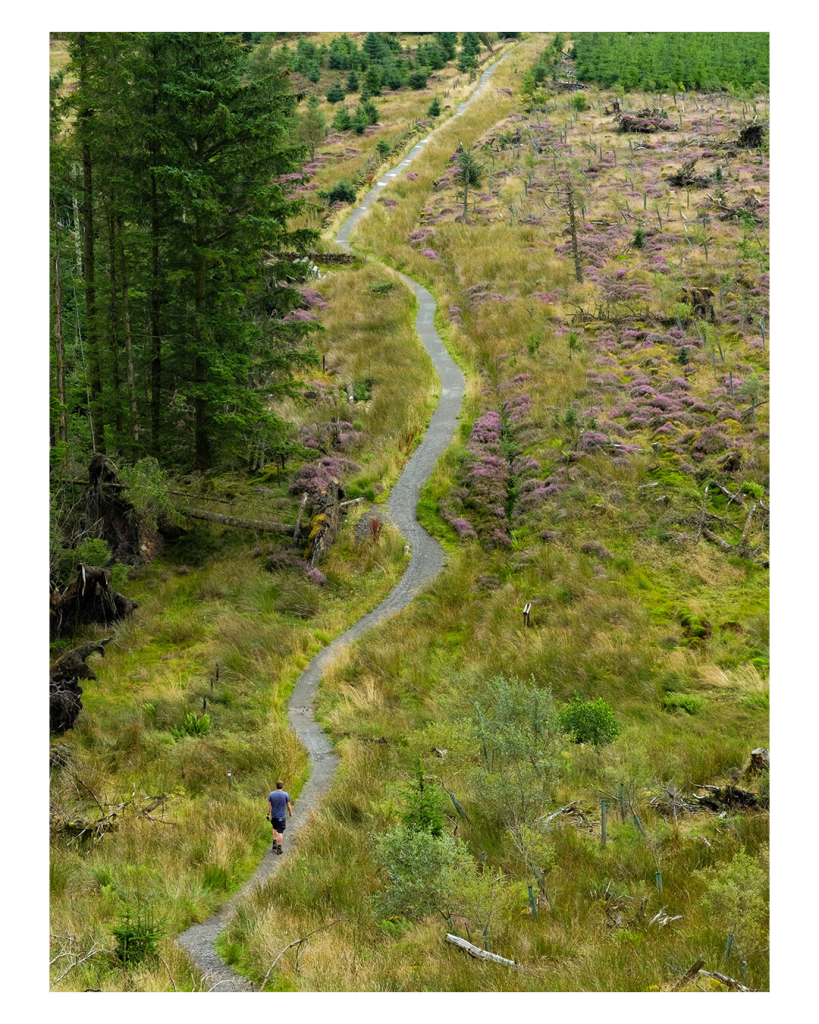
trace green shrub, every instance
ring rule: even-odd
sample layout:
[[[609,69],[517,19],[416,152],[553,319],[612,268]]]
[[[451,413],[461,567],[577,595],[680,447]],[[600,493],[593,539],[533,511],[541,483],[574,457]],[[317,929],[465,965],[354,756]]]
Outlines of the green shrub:
[[[356,199],[356,191],[353,185],[346,180],[342,179],[327,193],[327,197],[330,203],[338,202],[347,203],[354,203]]]
[[[691,715],[697,715],[705,703],[704,698],[696,695],[676,692],[672,692],[665,695],[662,700],[662,705],[664,710],[669,711],[681,710]]]
[[[581,93],[575,93],[571,98],[570,105],[576,112],[583,112],[589,109],[589,106],[586,97]]]
[[[152,914],[139,912],[134,920],[128,910],[121,916],[121,924],[111,929],[116,941],[116,954],[119,960],[127,966],[138,964],[157,952],[157,944],[162,932],[161,925],[154,922]]]
[[[332,104],[345,100],[345,92],[339,80],[331,86],[326,95],[326,100]]]
[[[742,849],[736,853],[730,863],[694,872],[695,876],[705,882],[705,891],[700,902],[707,913],[711,925],[727,934],[733,934],[740,951],[746,954],[767,946],[768,892],[768,878],[765,866],[767,850],[762,848],[762,865]]]
[[[187,713],[181,726],[172,728],[171,731],[176,739],[180,739],[189,736],[200,738],[208,734],[211,729],[211,725],[210,716],[206,714],[197,715],[191,712]]]
[[[747,481],[742,484],[741,492],[755,499],[760,500],[764,497],[764,488],[759,484],[751,481]]]
[[[600,698],[595,701],[584,701],[576,692],[572,700],[559,715],[560,724],[562,731],[572,736],[574,742],[588,744],[598,748],[612,742],[619,733],[619,726],[615,719],[614,710],[606,701]]]
[[[443,810],[440,790],[436,785],[428,781],[420,756],[416,755],[414,765],[412,785],[405,791],[406,808],[402,817],[403,824],[409,829],[426,832],[435,837],[441,837],[443,830]]]
[[[82,562],[89,566],[104,568],[110,560],[111,556],[110,548],[104,540],[91,538],[85,538],[80,542],[72,556],[75,562]]]
[[[645,233],[641,225],[638,225],[633,236],[633,246],[638,249],[643,249],[645,245]]]
[[[386,871],[389,877],[388,885],[373,897],[376,918],[389,918],[400,914],[419,918],[435,912],[447,919],[458,907],[456,895],[461,879],[474,872],[474,866],[466,850],[460,842],[445,832],[437,837],[400,824],[378,838],[375,843],[374,858]]]
[[[427,116],[434,118],[440,116],[441,112],[441,108],[440,103],[437,97],[435,97],[429,107],[427,111]]]

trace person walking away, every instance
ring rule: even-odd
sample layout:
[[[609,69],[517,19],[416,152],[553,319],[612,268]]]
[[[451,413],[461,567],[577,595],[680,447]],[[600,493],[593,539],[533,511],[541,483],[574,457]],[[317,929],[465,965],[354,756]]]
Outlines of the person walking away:
[[[278,856],[283,854],[282,844],[283,834],[286,827],[286,819],[285,812],[292,818],[292,808],[289,795],[283,788],[283,781],[277,781],[275,790],[268,795],[268,810],[267,819],[271,822],[273,830],[273,841],[272,848]]]

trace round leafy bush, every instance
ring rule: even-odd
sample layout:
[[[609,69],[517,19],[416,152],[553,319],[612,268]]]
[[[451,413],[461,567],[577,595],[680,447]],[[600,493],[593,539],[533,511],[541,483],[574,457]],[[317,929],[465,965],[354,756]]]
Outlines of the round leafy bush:
[[[349,182],[345,180],[341,180],[328,192],[328,199],[331,204],[334,202],[353,203],[356,199],[356,191],[353,185]]]
[[[564,708],[559,717],[560,725],[563,732],[570,734],[575,742],[601,747],[613,741],[619,733],[619,727],[616,721],[613,708],[601,697],[595,701],[583,701],[576,692],[571,702]]]

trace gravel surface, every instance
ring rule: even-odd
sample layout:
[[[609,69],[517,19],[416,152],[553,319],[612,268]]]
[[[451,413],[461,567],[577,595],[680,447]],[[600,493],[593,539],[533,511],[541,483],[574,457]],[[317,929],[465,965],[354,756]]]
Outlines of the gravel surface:
[[[314,719],[315,698],[325,665],[342,645],[347,645],[407,606],[421,589],[439,574],[443,566],[442,546],[421,527],[415,516],[419,492],[454,435],[465,386],[465,376],[449,355],[433,324],[436,302],[429,291],[404,274],[398,274],[419,300],[415,326],[441,378],[441,399],[422,440],[393,487],[387,503],[390,520],[411,545],[411,559],[400,581],[379,605],[317,654],[299,678],[288,703],[288,720],[307,752],[311,769],[310,777],[293,807],[293,816],[284,835],[285,856],[277,857],[269,847],[253,876],[219,913],[185,931],[176,939],[202,973],[207,992],[253,991],[253,984],[227,966],[215,952],[215,939],[225,928],[236,905],[251,889],[267,879],[298,843],[300,829],[330,789],[339,761],[324,731]],[[351,231],[387,183],[411,163],[429,139],[428,135],[411,149],[406,158],[379,181],[342,225],[335,241],[347,248]],[[469,99],[458,105],[455,118],[473,101],[500,60],[482,73],[479,83]]]

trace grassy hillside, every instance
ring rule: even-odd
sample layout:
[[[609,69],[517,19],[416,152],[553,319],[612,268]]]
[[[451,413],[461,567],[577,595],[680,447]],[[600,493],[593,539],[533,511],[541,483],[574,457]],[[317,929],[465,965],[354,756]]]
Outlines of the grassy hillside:
[[[280,400],[272,409],[308,444],[333,417],[348,421],[342,450],[347,496],[364,496],[315,579],[288,562],[284,544],[216,528],[195,528],[122,586],[141,605],[94,667],[78,726],[52,745],[51,957],[56,990],[202,989],[172,937],[218,908],[252,871],[267,838],[263,796],[276,776],[297,796],[307,771],[304,753],[286,729],[283,706],[310,656],[382,598],[404,570],[403,540],[387,525],[377,545],[358,518],[377,512],[436,403],[436,381],[413,327],[414,301],[388,268],[399,268],[427,286],[438,300],[437,328],[469,379],[460,433],[424,491],[419,517],[449,551],[444,573],[410,607],[335,658],[319,690],[318,713],[341,757],[331,794],[275,875],[245,898],[219,944],[224,958],[268,991],[668,991],[697,960],[755,989],[768,988],[767,880],[768,852],[767,776],[746,773],[752,748],[768,745],[768,152],[734,145],[749,117],[768,118],[765,97],[554,92],[526,77],[552,39],[541,33],[522,40],[466,114],[436,133],[410,171],[385,188],[352,237],[368,260],[311,282],[310,311],[326,328],[317,341],[327,369],[310,375],[305,400]],[[452,108],[475,84],[449,66],[430,91],[376,96],[381,118],[361,136],[332,133],[297,186],[311,193],[377,171],[376,143],[386,138],[397,160],[434,95]],[[188,479],[179,486],[292,522],[297,512],[299,466]],[[155,927],[159,957],[128,965],[109,952],[96,954],[60,978],[74,957],[115,947],[114,927]],[[660,107],[678,131],[621,135],[609,110],[618,97],[624,111]],[[733,785],[759,796],[758,808],[697,807],[706,786]],[[443,940],[448,931],[523,965],[521,971],[474,960]],[[69,825],[121,804],[116,827],[97,840]],[[459,145],[484,167],[463,213]],[[301,223],[333,227],[349,209],[317,202]],[[578,277],[565,195],[568,182],[575,202]],[[338,75],[325,69],[319,81],[293,84],[325,93]],[[315,931],[308,944],[272,963],[287,944]]]
[[[387,524],[377,545],[353,529],[367,503],[353,511],[316,581],[287,561],[295,554],[282,542],[218,527],[196,526],[152,564],[119,584],[140,606],[134,616],[113,630],[100,628],[58,642],[54,654],[89,639],[115,635],[104,662],[92,658],[99,681],[84,684],[84,711],[76,727],[52,745],[51,932],[55,952],[112,948],[111,930],[125,917],[156,922],[161,950],[179,987],[199,987],[171,938],[191,922],[205,919],[250,875],[269,837],[264,817],[264,797],[274,776],[286,778],[295,798],[307,774],[305,754],[287,728],[283,708],[297,676],[320,647],[380,601],[400,577],[405,563],[402,538]],[[346,486],[349,495],[386,495],[436,401],[432,369],[413,328],[414,299],[381,268],[371,262],[319,280],[312,292],[327,308],[321,311],[327,373],[316,373],[308,401],[279,410],[308,432],[338,416],[351,416],[348,446],[337,457],[348,461]],[[294,473],[281,478],[273,467],[252,477],[225,476],[186,483],[246,512],[294,521],[299,497],[288,492]],[[92,959],[66,976],[56,989],[167,990],[169,977],[161,962],[128,970],[114,958]],[[83,822],[100,818],[98,803],[106,811],[126,802],[112,830],[99,837],[80,833]],[[206,714],[210,728],[205,735],[186,734],[186,717]],[[348,386],[365,387],[370,396],[350,405]],[[64,958],[54,964],[52,981],[73,961]],[[159,796],[163,800],[148,818],[143,812]]]
[[[701,956],[716,971],[733,934],[726,970],[756,989],[767,986],[767,813],[692,813],[678,805],[703,783],[764,787],[758,780],[740,781],[752,748],[767,744],[767,354],[767,204],[767,155],[734,148],[744,104],[727,96],[662,100],[681,128],[655,136],[619,135],[604,110],[614,96],[592,91],[583,112],[566,96],[548,94],[539,110],[527,110],[515,85],[544,42],[533,38],[498,71],[488,94],[430,142],[408,178],[394,182],[358,229],[353,242],[418,278],[435,292],[451,349],[471,373],[472,391],[460,439],[428,487],[424,521],[451,545],[451,564],[424,598],[341,658],[324,684],[321,713],[343,756],[340,778],[298,860],[255,894],[229,932],[224,950],[252,976],[261,978],[285,941],[341,918],[315,937],[299,966],[281,960],[271,984],[302,989],[666,990]],[[418,824],[417,758],[450,832],[463,844],[462,883],[430,913],[406,900],[400,913],[387,912],[403,868],[384,844],[403,819]],[[611,705],[620,730],[613,742],[597,747],[559,733],[540,745],[550,783],[541,788],[513,754],[499,752],[510,691],[524,723],[533,692],[564,707],[574,696]],[[464,223],[453,175],[459,138],[487,168]],[[576,178],[582,282],[576,282],[565,213],[549,189],[569,169]],[[527,966],[523,973],[475,963],[441,942],[448,929]],[[715,321],[698,318],[680,290],[700,287],[714,291]],[[676,188],[667,180],[693,158],[706,186]],[[727,207],[744,204],[755,220],[719,219],[720,177]],[[601,848],[601,797],[608,800],[608,844]],[[532,602],[532,628],[522,627],[523,603]],[[284,917],[288,930],[272,934],[271,923]],[[546,821],[550,813],[574,803],[573,811]],[[413,892],[429,898],[430,881]]]

